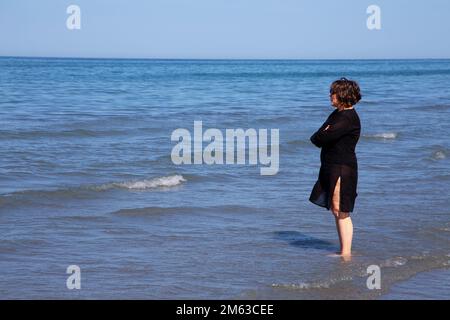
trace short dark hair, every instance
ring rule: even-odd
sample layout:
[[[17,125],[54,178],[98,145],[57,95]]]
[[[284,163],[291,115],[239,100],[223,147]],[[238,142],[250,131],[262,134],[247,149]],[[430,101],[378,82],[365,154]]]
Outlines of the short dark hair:
[[[339,102],[344,105],[356,105],[360,101],[362,97],[361,95],[360,88],[357,82],[344,78],[341,79],[333,82],[330,88],[330,95],[336,94]]]

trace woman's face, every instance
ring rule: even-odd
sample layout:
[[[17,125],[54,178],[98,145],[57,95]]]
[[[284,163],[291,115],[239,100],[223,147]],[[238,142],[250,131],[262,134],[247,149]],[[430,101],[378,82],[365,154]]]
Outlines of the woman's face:
[[[330,94],[330,98],[332,106],[336,108],[338,108],[339,102],[337,96],[337,94]]]

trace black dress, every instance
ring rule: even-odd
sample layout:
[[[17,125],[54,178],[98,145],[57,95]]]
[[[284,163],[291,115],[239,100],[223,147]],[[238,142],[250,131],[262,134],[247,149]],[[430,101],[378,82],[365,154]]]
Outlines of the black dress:
[[[312,203],[330,210],[335,186],[339,177],[341,178],[340,191],[340,212],[353,212],[356,196],[357,198],[358,167],[355,148],[360,136],[361,128],[359,117],[355,109],[349,109],[340,111],[336,110],[330,114],[326,121],[318,131],[312,135],[310,139],[313,144],[322,149],[321,152],[321,166],[318,180],[314,186],[309,199]]]

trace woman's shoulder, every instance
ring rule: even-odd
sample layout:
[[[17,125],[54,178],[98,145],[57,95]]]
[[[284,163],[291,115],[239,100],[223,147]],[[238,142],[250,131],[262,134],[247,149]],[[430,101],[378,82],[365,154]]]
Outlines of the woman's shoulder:
[[[352,124],[356,126],[360,126],[360,119],[358,114],[355,108],[352,109],[348,110],[344,112],[344,116],[347,117],[347,118]]]
[[[340,112],[339,112],[341,116],[349,118],[359,118],[358,114],[355,108],[351,108],[353,109],[347,109]]]
[[[348,114],[347,114],[349,110],[344,110],[340,111],[337,109],[330,114],[330,118],[332,118],[336,120],[342,119],[346,119],[348,118]]]
[[[353,109],[348,109],[340,111],[337,109],[332,112],[329,116],[328,119],[337,121],[340,120],[349,120],[351,121],[355,119],[359,119],[358,113],[357,113],[355,108],[351,108]]]
[[[341,111],[337,111],[332,117],[333,122],[345,122],[349,124],[350,125],[359,125],[360,123],[359,117],[355,109],[353,108],[354,109],[349,109]]]
[[[349,116],[359,119],[359,116],[357,110],[354,108],[348,111],[352,111],[348,113],[349,115]]]

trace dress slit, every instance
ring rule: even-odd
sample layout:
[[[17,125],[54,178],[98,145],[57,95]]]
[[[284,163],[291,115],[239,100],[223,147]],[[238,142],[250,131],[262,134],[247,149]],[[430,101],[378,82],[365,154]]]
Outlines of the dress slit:
[[[337,205],[338,203],[338,212],[341,212],[341,208],[342,188],[341,189],[342,182],[342,178],[340,174],[337,178],[335,183],[334,184],[333,192],[331,193],[330,208],[333,209],[333,208],[336,209],[334,205],[335,205],[335,198],[336,188],[339,183],[339,191]]]
[[[332,165],[328,166],[323,166],[319,173],[319,177],[311,193],[310,201],[317,205],[325,208],[329,211],[333,206],[333,202],[334,192],[338,182],[340,180],[339,189],[339,212],[344,212],[348,213],[353,211],[354,203],[357,196],[356,188],[357,180],[357,174],[356,170],[345,165]]]

